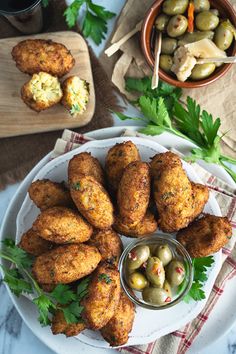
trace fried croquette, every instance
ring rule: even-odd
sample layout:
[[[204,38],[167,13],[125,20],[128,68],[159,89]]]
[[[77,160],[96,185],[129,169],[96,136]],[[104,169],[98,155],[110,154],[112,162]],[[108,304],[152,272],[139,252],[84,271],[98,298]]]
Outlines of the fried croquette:
[[[89,83],[84,80],[81,79],[77,76],[70,76],[62,83],[63,97],[61,103],[69,110],[71,115],[75,117],[78,115],[80,115],[85,112],[89,99]]]
[[[85,152],[72,156],[74,157],[69,161],[68,170],[68,177],[69,183],[73,183],[77,181],[77,180],[81,175],[88,176],[93,176],[98,182],[104,186],[105,185],[105,181],[103,169],[98,160],[89,153]]]
[[[52,318],[52,323],[51,328],[52,332],[54,335],[61,334],[65,334],[67,338],[68,337],[75,336],[82,332],[86,327],[84,323],[78,322],[80,323],[72,323],[68,324],[65,319],[63,312],[64,311],[58,310],[56,310],[56,311]]]
[[[54,42],[50,40],[36,39],[28,39],[18,43],[12,50],[12,56],[15,62],[18,69],[23,72],[29,74],[33,74],[41,72],[45,72],[56,76],[61,77],[66,74],[71,70],[75,63],[75,61],[69,50],[62,44]]]
[[[110,228],[114,221],[113,210],[114,212],[112,203],[108,194],[102,185],[92,176],[80,176],[75,183],[70,184],[70,190],[72,198],[75,204],[80,212],[90,224],[99,229],[105,229]]]
[[[207,214],[203,217],[195,221],[186,228],[178,232],[177,236],[177,240],[186,248],[191,257],[196,258],[201,257],[205,257],[219,251],[225,244],[227,244],[232,235],[232,228],[229,221],[227,217],[220,217],[212,215]]]
[[[108,152],[105,162],[105,168],[108,180],[109,186],[113,192],[116,192],[123,173],[126,166],[130,163],[136,161],[140,161],[140,157],[139,152],[136,146],[131,141],[127,141],[119,144],[114,145]]]
[[[201,184],[197,184],[192,182],[193,200],[193,213],[192,220],[199,216],[203,210],[205,205],[207,202],[209,198],[209,191],[207,187]]]
[[[106,263],[102,263],[96,270],[93,275],[88,287],[88,295],[82,300],[81,304],[84,308],[82,316],[87,326],[91,329],[96,330],[101,328],[105,326],[110,320],[114,315],[118,305],[120,296],[120,278],[118,270],[116,266]]]
[[[32,78],[27,82],[23,86],[21,90],[21,96],[23,101],[27,105],[32,109],[38,112],[49,108],[60,102],[63,94],[61,88],[58,78],[44,72],[39,72],[38,74],[34,74]]]
[[[93,230],[91,226],[75,211],[68,208],[62,207],[53,207],[45,210],[38,216],[36,220],[33,224],[33,230],[37,233],[43,238],[49,241],[60,244],[67,243],[78,243],[85,242],[91,237]]]
[[[146,162],[136,161],[131,163],[126,167],[124,171],[118,188],[117,199],[119,214],[124,224],[132,224],[133,227],[138,224],[144,217],[146,213],[148,207],[150,196],[150,175],[149,166]]]
[[[180,158],[175,154],[169,151],[165,153],[161,153],[154,156],[151,162],[151,173],[154,178],[153,186],[154,192],[154,198],[159,216],[158,224],[161,230],[167,232],[174,232],[186,227],[194,218],[195,208],[194,210],[195,205],[193,202],[193,195],[192,186],[182,166]]]
[[[64,183],[59,183],[51,181],[47,179],[39,180],[32,183],[29,188],[28,192],[31,199],[35,204],[41,211],[45,210],[48,208],[56,206],[63,206],[68,207],[73,206],[73,202],[71,198],[69,190],[65,189]]]
[[[112,229],[109,229],[105,230],[95,231],[88,242],[89,245],[92,245],[96,247],[99,251],[102,257],[102,261],[106,261],[113,264],[118,265],[118,262],[123,249],[122,243],[120,238],[118,234],[113,230]]]
[[[68,245],[58,246],[58,247],[39,256],[35,260],[32,271],[36,279],[39,283],[48,284],[56,284],[60,283],[65,284],[70,283],[79,279],[93,272],[96,268],[102,257],[96,247],[91,246],[83,244],[70,244]]]
[[[149,211],[148,210],[144,217],[137,225],[133,226],[128,224],[124,224],[119,216],[115,217],[115,222],[113,225],[113,227],[119,234],[130,237],[142,237],[147,235],[147,236],[153,233],[157,230],[158,225],[153,214]]]
[[[111,346],[118,346],[123,345],[128,342],[129,334],[132,329],[133,324],[135,315],[135,307],[133,303],[132,303],[124,292],[125,291],[121,291],[119,303],[114,315],[110,321],[101,329],[101,333],[104,339],[109,342]]]
[[[53,243],[46,240],[41,237],[31,228],[21,236],[21,238],[20,242],[18,246],[28,253],[34,256],[37,256],[42,254],[48,251],[53,248],[54,244]]]

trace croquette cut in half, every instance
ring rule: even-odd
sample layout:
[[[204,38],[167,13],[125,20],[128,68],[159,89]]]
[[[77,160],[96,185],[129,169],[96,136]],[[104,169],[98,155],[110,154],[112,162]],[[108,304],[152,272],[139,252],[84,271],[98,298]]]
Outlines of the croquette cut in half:
[[[27,82],[23,86],[21,90],[21,96],[23,101],[27,105],[32,109],[38,112],[49,108],[60,102],[63,95],[60,83],[57,77],[55,77],[47,73],[43,72],[39,72],[38,74],[34,74],[32,78]]]
[[[77,76],[70,76],[64,81],[62,86],[63,92],[63,97],[61,102],[69,111],[72,116],[75,117],[78,115],[80,115],[85,112],[89,99],[89,83],[82,79],[81,79]]]
[[[54,42],[52,40],[36,39],[28,39],[18,43],[12,50],[12,56],[16,63],[17,68],[21,71],[28,74],[33,74],[41,72],[45,72],[49,74],[61,77],[68,73],[71,70],[75,63],[75,60],[70,52],[63,44]]]

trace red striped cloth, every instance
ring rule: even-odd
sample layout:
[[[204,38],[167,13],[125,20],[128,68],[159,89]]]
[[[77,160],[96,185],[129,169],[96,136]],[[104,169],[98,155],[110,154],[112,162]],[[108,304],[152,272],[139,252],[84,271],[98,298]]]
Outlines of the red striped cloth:
[[[202,312],[191,322],[184,327],[175,332],[162,337],[153,342],[146,345],[135,346],[131,346],[119,349],[117,350],[123,354],[185,354],[190,347],[208,319],[217,302],[224,292],[224,288],[227,281],[236,275],[236,255],[235,238],[236,237],[232,237],[223,249],[223,262],[222,267],[214,285],[208,300]],[[221,180],[214,176],[194,162],[193,167],[201,179],[208,187],[214,195],[221,208],[222,215],[226,216],[230,219],[233,229],[234,236],[236,235],[236,190]],[[89,138],[84,135],[78,134],[65,129],[61,139],[56,142],[53,153],[53,157],[60,155],[74,149],[87,142],[94,139]],[[125,131],[123,135],[128,136],[141,136],[148,139],[148,137],[133,131]]]

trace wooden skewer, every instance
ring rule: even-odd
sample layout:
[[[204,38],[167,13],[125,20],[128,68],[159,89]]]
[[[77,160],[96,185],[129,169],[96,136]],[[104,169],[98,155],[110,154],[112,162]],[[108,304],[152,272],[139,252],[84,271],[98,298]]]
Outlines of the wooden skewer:
[[[216,62],[221,63],[236,63],[236,56],[232,56],[232,57],[213,58],[207,58],[197,59],[197,64],[212,63]]]
[[[135,28],[128,33],[117,42],[113,44],[108,48],[105,50],[105,54],[109,57],[113,55],[115,52],[119,50],[122,44],[123,44],[130,38],[135,34],[141,30],[142,25],[142,21],[140,21],[135,27]]]
[[[161,50],[162,36],[161,32],[157,32],[156,38],[155,41],[155,59],[154,70],[152,80],[152,89],[156,89],[158,87],[159,79],[159,62]]]

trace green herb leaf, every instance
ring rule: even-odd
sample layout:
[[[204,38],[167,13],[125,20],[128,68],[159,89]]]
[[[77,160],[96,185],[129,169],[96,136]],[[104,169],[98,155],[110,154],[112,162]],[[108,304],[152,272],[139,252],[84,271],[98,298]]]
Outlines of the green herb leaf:
[[[6,239],[2,241],[2,242],[4,246],[2,253],[0,250],[0,256],[6,255],[5,256],[7,257],[14,263],[19,267],[28,268],[30,268],[32,264],[33,260],[33,257],[28,254],[22,249],[15,245],[14,241],[13,241],[10,239]]]
[[[106,284],[110,284],[112,281],[112,280],[107,274],[103,273],[101,274],[99,274],[98,279],[100,281],[104,280],[106,283]]]
[[[81,281],[77,287],[77,300],[80,301],[86,296],[88,292],[88,288],[91,277],[87,277],[85,278]]]
[[[68,304],[74,300],[76,300],[76,294],[72,291],[68,285],[62,284],[58,284],[56,287],[50,294],[58,303],[64,305]]]
[[[75,182],[77,183],[72,184],[72,189],[77,190],[75,191],[79,191],[81,187],[80,182]]]
[[[38,320],[42,326],[46,326],[50,324],[51,322],[49,315],[52,310],[56,308],[55,304],[49,299],[50,298],[43,294],[37,298],[33,299],[33,303],[37,306],[39,314]]]
[[[33,293],[33,290],[31,284],[24,279],[23,278],[18,269],[14,268],[15,269],[9,269],[1,265],[2,270],[3,268],[4,276],[3,281],[8,285],[10,289],[17,297],[23,293]]]
[[[148,125],[144,128],[141,128],[139,131],[144,134],[153,136],[162,134],[165,130],[165,128],[163,127],[158,126],[154,125]]]
[[[105,39],[105,35],[107,32],[107,25],[105,20],[95,15],[92,12],[88,11],[87,12],[84,19],[82,30],[85,37],[86,37],[90,36],[94,42],[98,45],[102,42],[103,39]]]
[[[49,3],[49,0],[42,0],[42,3],[43,7],[47,7]]]
[[[85,1],[86,0],[74,0],[70,6],[68,6],[64,13],[64,14],[68,27],[71,28],[75,25],[77,21],[78,13],[82,5]]]
[[[184,297],[184,301],[187,303],[189,303],[192,298],[195,301],[199,301],[205,299],[205,294],[203,290],[202,289],[202,284],[198,282],[194,282],[190,290],[186,296]]]
[[[214,141],[217,136],[218,131],[221,124],[220,119],[221,118],[217,118],[213,123],[213,119],[212,115],[203,110],[202,115],[202,127],[208,143],[210,147],[211,146],[214,144]]]
[[[114,17],[116,14],[112,12],[105,10],[106,9],[102,6],[92,3],[92,1],[89,1],[89,8],[99,17],[104,20],[108,20]]]
[[[151,80],[149,77],[145,77],[141,79],[131,78],[126,78],[125,83],[125,89],[130,92],[134,91],[139,92],[144,94],[150,92],[151,90]]]
[[[84,308],[83,306],[80,306],[80,304],[76,302],[72,302],[68,307],[62,308],[62,309],[65,319],[68,324],[75,323],[77,323],[82,320],[81,315],[82,312]]]
[[[122,113],[118,112],[114,112],[117,117],[121,120],[123,121],[126,120],[130,120],[128,119],[133,120],[144,120],[141,118],[137,117],[133,117],[127,116]]]

